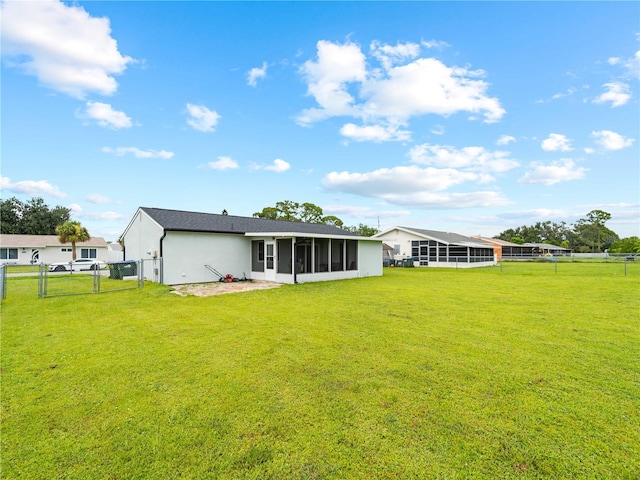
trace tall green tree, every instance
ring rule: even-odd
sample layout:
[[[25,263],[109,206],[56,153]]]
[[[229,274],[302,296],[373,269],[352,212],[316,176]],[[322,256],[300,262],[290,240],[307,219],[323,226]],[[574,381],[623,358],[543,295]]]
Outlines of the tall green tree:
[[[56,227],[56,233],[61,244],[62,243],[72,243],[72,260],[76,261],[76,243],[79,243],[87,241],[91,238],[86,228],[84,228],[78,221],[68,221]]]
[[[24,204],[14,197],[0,201],[0,233],[7,234],[20,234],[20,221],[22,214]]]
[[[585,217],[577,221],[575,225],[575,229],[579,236],[582,244],[586,246],[591,246],[592,250],[601,252],[620,238],[616,234],[605,226],[606,222],[611,219],[611,213],[601,210],[592,210]]]
[[[332,216],[325,216],[321,207],[309,202],[303,203],[294,202],[289,200],[277,202],[274,207],[265,207],[262,211],[253,213],[254,217],[277,220],[281,220],[297,222],[327,224],[342,227],[343,223],[338,217]]]
[[[44,200],[40,197],[36,197],[26,202],[23,202],[14,197],[0,201],[0,233],[9,234],[52,235],[55,233],[56,226],[70,220],[70,209],[60,206],[52,208],[45,204]]]

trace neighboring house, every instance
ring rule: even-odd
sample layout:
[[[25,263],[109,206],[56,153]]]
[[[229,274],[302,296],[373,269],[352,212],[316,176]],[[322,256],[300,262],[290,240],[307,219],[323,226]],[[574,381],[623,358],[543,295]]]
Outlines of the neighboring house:
[[[147,279],[170,285],[218,281],[216,272],[234,277],[285,283],[298,283],[382,275],[381,240],[356,236],[335,226],[163,209],[140,207],[135,214],[121,237],[124,248],[124,257],[129,260],[144,260],[144,275]]]
[[[498,256],[498,260],[530,259],[542,256],[567,256],[571,255],[571,250],[553,245],[541,243],[532,243],[518,244],[503,240],[494,238],[477,237],[478,239],[493,245]]]
[[[0,263],[27,265],[31,264],[63,262],[72,260],[72,243],[60,243],[56,235],[32,235],[10,234],[0,234]],[[108,245],[103,237],[92,237],[89,241],[76,243],[76,258],[89,258],[108,262]]]
[[[527,243],[525,245],[534,247],[533,248],[534,255],[543,256],[570,256],[572,251],[573,250],[550,244],[540,243]]]
[[[442,267],[465,268],[495,265],[496,261],[493,247],[475,239],[454,233],[443,232],[399,226],[377,234],[372,237],[382,240],[394,249],[396,261],[412,257],[415,266],[430,267]]]

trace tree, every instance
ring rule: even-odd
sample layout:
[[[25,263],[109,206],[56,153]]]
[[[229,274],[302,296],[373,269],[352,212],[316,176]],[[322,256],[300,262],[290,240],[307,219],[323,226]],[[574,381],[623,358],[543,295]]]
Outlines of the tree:
[[[537,222],[533,225],[529,226],[523,226],[506,230],[498,235],[497,238],[514,243],[545,243],[559,246],[571,236],[569,228],[564,221],[559,224],[549,221]],[[511,239],[519,239],[516,241]]]
[[[605,226],[606,222],[611,219],[611,214],[601,210],[592,210],[587,214],[586,218],[581,219],[575,224],[576,233],[578,233],[583,245],[590,246],[593,248],[597,246],[597,251],[601,252],[603,246],[608,247],[619,238],[616,234]]]
[[[379,230],[373,227],[370,227],[361,223],[358,226],[344,227],[344,229],[359,236],[364,236],[369,237],[379,233]]]
[[[0,233],[7,234],[20,234],[20,220],[24,204],[14,197],[7,199],[0,202]]]
[[[610,252],[615,253],[640,253],[640,238],[636,236],[624,238],[613,243],[609,249]]]
[[[38,197],[32,199],[25,203],[13,197],[0,202],[0,233],[11,234],[50,235],[55,234],[56,226],[61,224],[70,220],[70,209],[61,206],[57,206],[51,209],[45,204],[43,199]]]
[[[262,211],[253,213],[253,217],[277,220],[281,220],[297,222],[327,224],[342,227],[343,223],[338,217],[332,216],[324,216],[322,208],[312,203],[307,202],[302,204],[288,200],[276,202],[275,207],[265,207]]]
[[[56,227],[56,233],[61,244],[62,243],[72,243],[72,260],[76,261],[76,242],[85,242],[91,238],[86,228],[82,227],[80,223],[76,221],[68,221]]]

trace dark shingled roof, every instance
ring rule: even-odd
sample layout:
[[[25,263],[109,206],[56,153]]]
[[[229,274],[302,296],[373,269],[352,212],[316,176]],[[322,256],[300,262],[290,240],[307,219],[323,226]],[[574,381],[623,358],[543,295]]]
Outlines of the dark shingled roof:
[[[317,234],[337,236],[356,236],[350,232],[334,226],[328,225],[257,218],[196,212],[141,207],[139,208],[166,230],[175,231],[182,231],[241,234],[250,233],[272,233],[279,232],[286,233],[293,232],[303,234]]]

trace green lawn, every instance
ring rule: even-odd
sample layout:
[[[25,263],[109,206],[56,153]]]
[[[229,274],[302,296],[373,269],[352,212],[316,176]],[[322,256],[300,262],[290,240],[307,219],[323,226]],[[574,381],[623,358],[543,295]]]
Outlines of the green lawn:
[[[638,479],[640,475],[640,261],[630,265],[612,264],[560,264],[544,263],[506,263],[501,267],[469,270],[387,268],[383,277],[299,285],[208,298],[175,296],[168,287],[147,283],[143,289],[79,296],[37,299],[37,278],[9,278],[2,310],[2,415],[1,456],[2,478],[49,479],[345,479],[513,478]]]

